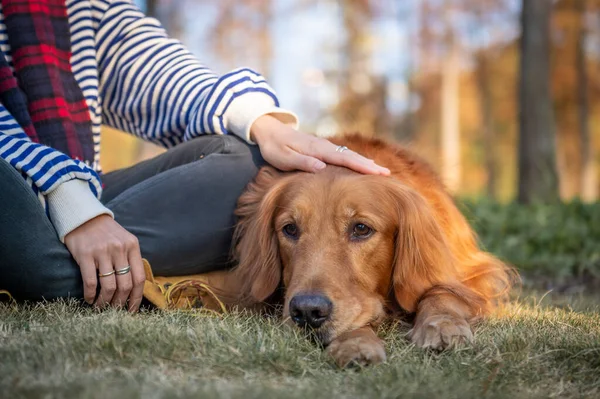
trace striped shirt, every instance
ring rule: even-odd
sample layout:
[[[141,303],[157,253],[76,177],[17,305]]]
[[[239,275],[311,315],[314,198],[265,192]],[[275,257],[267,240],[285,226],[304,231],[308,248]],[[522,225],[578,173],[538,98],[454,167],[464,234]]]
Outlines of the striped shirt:
[[[105,124],[168,148],[201,135],[234,133],[248,140],[250,124],[259,116],[269,113],[281,113],[295,124],[295,115],[278,108],[279,104],[275,93],[262,76],[248,68],[238,69],[219,77],[196,59],[181,43],[168,37],[157,20],[147,17],[129,0],[66,0],[72,48],[71,68],[88,105],[92,121],[95,156],[93,164],[85,164],[51,148],[31,141],[5,107],[0,104],[0,156],[22,173],[44,204],[47,196],[63,183],[76,179],[87,182],[92,193],[99,199],[101,192],[99,157],[100,153],[100,125]],[[10,50],[3,14],[0,7],[0,47],[11,65]]]

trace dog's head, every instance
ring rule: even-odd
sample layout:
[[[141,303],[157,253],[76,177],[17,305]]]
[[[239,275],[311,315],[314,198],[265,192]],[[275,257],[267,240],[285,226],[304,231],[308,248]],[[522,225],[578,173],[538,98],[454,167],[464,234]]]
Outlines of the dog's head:
[[[297,325],[313,328],[321,341],[326,344],[341,334],[381,320],[391,300],[410,312],[415,311],[418,299],[434,284],[453,280],[456,276],[455,263],[443,233],[425,199],[414,190],[390,177],[360,175],[342,168],[329,166],[318,174],[300,173],[281,173],[270,167],[263,168],[255,180],[240,198],[237,213],[240,218],[235,235],[235,254],[239,264],[237,270],[245,285],[243,293],[247,302],[259,302],[269,298],[281,285],[285,290],[284,313]]]

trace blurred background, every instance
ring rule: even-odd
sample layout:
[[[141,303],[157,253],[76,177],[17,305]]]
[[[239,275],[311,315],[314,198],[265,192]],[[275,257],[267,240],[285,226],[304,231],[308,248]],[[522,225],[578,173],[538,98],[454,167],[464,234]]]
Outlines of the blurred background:
[[[528,202],[581,199],[586,202],[597,201],[600,189],[600,0],[174,0],[137,0],[138,5],[148,14],[160,20],[170,35],[181,40],[200,60],[220,74],[241,66],[250,66],[266,76],[279,95],[282,105],[300,115],[302,130],[324,136],[349,130],[405,142],[433,163],[453,192],[465,198]],[[128,135],[107,129],[103,129],[103,167],[107,172],[155,155],[162,150]]]

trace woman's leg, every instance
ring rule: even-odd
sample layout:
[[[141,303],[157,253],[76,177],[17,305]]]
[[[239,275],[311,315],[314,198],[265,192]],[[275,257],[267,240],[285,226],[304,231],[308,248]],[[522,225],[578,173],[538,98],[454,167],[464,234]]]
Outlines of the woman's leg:
[[[106,206],[114,212],[116,220],[139,239],[143,257],[149,260],[156,275],[169,276],[201,273],[229,267],[229,254],[234,224],[234,211],[239,195],[264,163],[257,146],[251,146],[234,136],[204,136],[182,144],[157,157],[126,169],[108,174],[103,178],[105,187],[102,199]]]
[[[80,270],[65,246],[61,243],[41,204],[23,178],[10,164],[0,158],[0,203],[2,207],[0,214],[0,289],[7,289],[17,300],[29,300],[52,299],[60,297],[69,297],[82,298],[83,294]]]
[[[203,272],[227,267],[234,218],[233,213],[237,199],[246,185],[255,175],[263,162],[257,147],[252,147],[231,136],[205,136],[180,145],[159,156],[126,169],[110,173],[103,177],[105,189],[101,200],[115,213],[117,221],[139,238],[143,257],[149,259],[157,275],[177,275]],[[53,227],[38,200],[19,173],[9,164],[0,159],[0,203],[4,207],[0,213],[0,289],[6,289],[18,300],[54,299],[60,297],[83,298],[82,282],[79,268],[64,245],[59,240]]]

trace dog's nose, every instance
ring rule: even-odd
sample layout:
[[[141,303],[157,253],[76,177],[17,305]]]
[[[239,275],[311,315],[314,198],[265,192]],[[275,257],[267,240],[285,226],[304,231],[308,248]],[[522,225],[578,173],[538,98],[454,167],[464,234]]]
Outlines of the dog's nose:
[[[307,294],[305,295],[297,295],[292,298],[289,305],[290,315],[293,321],[299,326],[304,327],[308,325],[313,328],[318,328],[330,317],[333,306],[330,300],[326,296],[320,295]]]

